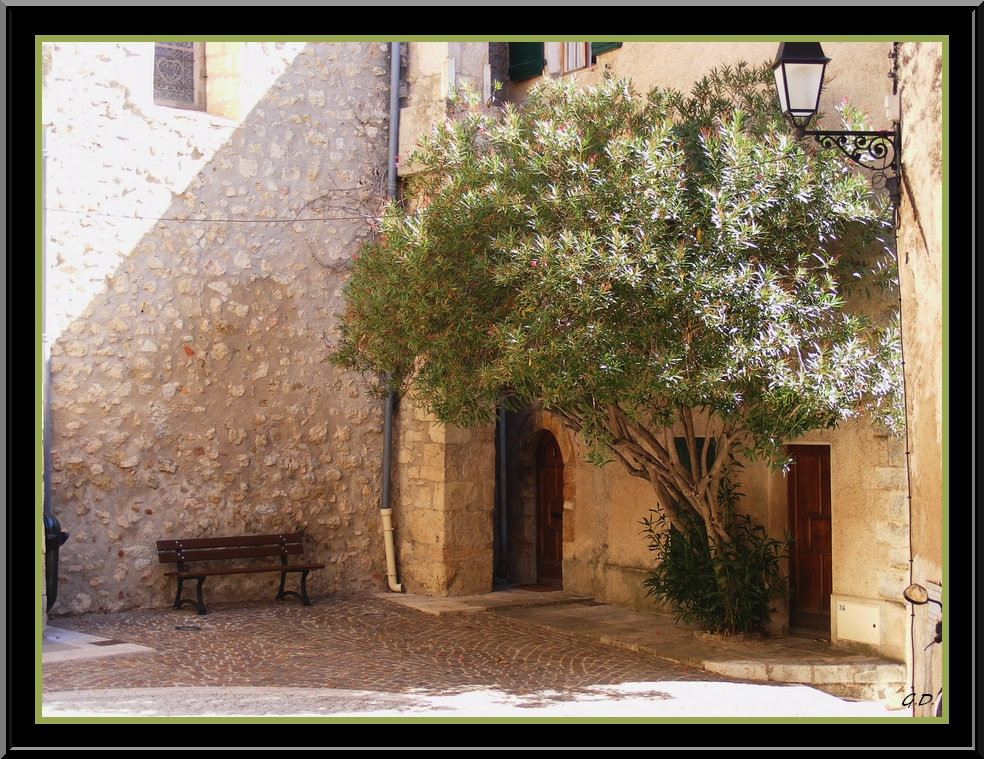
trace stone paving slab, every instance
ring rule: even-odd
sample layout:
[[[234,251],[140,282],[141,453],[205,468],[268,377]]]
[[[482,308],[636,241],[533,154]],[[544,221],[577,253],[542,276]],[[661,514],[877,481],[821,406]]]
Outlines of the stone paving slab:
[[[50,663],[73,660],[81,658],[101,658],[119,655],[154,652],[152,648],[122,641],[48,626],[43,639],[43,662]]]
[[[762,638],[709,635],[692,626],[678,623],[670,616],[590,603],[585,604],[573,599],[569,604],[537,606],[503,606],[497,614],[653,655],[665,660],[734,678],[760,682],[806,683],[843,697],[873,700],[891,705],[902,700],[904,688],[904,664],[837,648],[823,640],[786,635],[776,635]]]

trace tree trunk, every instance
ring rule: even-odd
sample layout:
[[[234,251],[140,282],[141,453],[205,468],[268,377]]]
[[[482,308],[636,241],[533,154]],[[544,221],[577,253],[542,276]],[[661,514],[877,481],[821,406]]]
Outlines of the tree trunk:
[[[693,409],[679,409],[674,412],[684,431],[683,437],[689,457],[689,468],[678,456],[670,425],[655,422],[654,418],[631,418],[622,408],[610,407],[601,425],[608,434],[607,448],[628,474],[647,480],[653,487],[659,507],[665,511],[671,524],[680,529],[679,509],[688,508],[699,515],[705,526],[711,551],[716,551],[731,540],[725,526],[718,495],[719,486],[737,433],[735,429],[724,423],[717,435],[707,434],[698,450]],[[555,411],[575,433],[581,433],[586,425],[580,417]],[[714,441],[714,456],[709,458],[710,440]]]
[[[652,428],[639,421],[631,421],[621,409],[610,409],[606,427],[612,438],[610,447],[616,458],[630,475],[646,479],[653,486],[658,504],[667,514],[671,524],[680,527],[678,508],[690,508],[701,518],[705,526],[711,551],[716,551],[731,540],[724,523],[718,492],[735,433],[725,425],[717,436],[707,436],[698,450],[693,411],[688,408],[677,413],[685,432],[683,436],[689,459],[689,466],[678,457],[673,437],[667,427]],[[713,458],[709,458],[710,440],[715,442]]]

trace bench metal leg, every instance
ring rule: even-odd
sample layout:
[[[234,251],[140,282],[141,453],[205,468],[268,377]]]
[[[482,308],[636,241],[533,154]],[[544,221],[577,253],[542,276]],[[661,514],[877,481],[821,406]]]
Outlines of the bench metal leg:
[[[203,583],[205,579],[204,577],[199,577],[197,585],[197,608],[198,614],[203,615],[208,613],[203,603],[202,590]]]
[[[306,579],[309,570],[303,570],[301,573],[300,585],[301,591],[301,597],[302,605],[309,606],[310,604],[306,589]]]
[[[172,608],[180,609],[182,604],[182,587],[183,583],[182,578],[178,577],[177,580],[177,590],[176,594],[175,601]]]
[[[202,588],[205,577],[193,578],[197,580],[197,601],[190,599],[186,599],[182,598],[183,578],[177,577],[177,589],[175,601],[172,608],[179,609],[185,604],[196,605],[198,614],[203,615],[208,613],[203,602]]]
[[[279,592],[276,596],[277,600],[284,600],[287,596],[291,596],[299,598],[302,606],[309,606],[310,602],[306,590],[306,580],[309,570],[293,570],[300,572],[300,592],[292,590],[285,590],[285,581],[288,571],[281,572],[281,579]]]
[[[285,591],[285,581],[287,572],[281,572],[281,577],[279,591],[276,597],[277,600],[283,600],[285,596],[289,591]]]

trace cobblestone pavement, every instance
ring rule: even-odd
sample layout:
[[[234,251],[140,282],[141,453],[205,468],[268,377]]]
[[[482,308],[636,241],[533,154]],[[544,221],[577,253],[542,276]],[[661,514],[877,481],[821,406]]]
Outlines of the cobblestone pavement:
[[[802,718],[874,718],[879,723],[897,722],[878,704],[844,700],[802,684],[766,684],[735,679],[580,634],[564,625],[548,627],[512,615],[521,609],[450,611],[428,598],[427,611],[376,595],[312,597],[312,606],[265,601],[210,604],[208,615],[172,608],[50,617],[47,628],[55,633],[42,662],[34,725],[23,723],[22,745],[37,748],[129,747],[139,749],[171,746],[229,748],[293,748],[452,747],[474,749],[509,746],[543,748],[714,746],[732,747],[760,740],[753,717],[794,719],[798,739],[813,747],[832,735],[824,724],[803,725]],[[860,723],[868,741],[884,725]],[[558,619],[592,617],[575,613],[576,601]],[[720,723],[694,726],[688,721],[718,717]],[[471,728],[441,729],[448,723],[480,723]],[[837,739],[848,740],[841,724]],[[588,604],[581,609],[597,611],[601,606]]]
[[[369,596],[315,598],[311,606],[267,603],[212,604],[209,615],[200,616],[188,610],[158,609],[52,618],[49,625],[149,647],[155,652],[48,663],[43,668],[42,693],[88,689],[172,687],[280,687],[346,689],[443,694],[477,688],[494,688],[518,694],[558,690],[568,691],[628,681],[721,681],[721,677],[599,642],[576,639],[492,613],[431,615]]]

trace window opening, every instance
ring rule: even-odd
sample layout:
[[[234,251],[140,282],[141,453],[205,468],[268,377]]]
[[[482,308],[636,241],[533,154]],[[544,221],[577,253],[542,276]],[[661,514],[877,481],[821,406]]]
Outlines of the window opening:
[[[204,110],[204,77],[203,44],[191,42],[157,42],[155,47],[153,88],[155,104],[176,107]]]
[[[564,53],[563,68],[565,72],[583,68],[589,64],[588,49],[588,43],[582,42],[564,42],[565,49]]]

